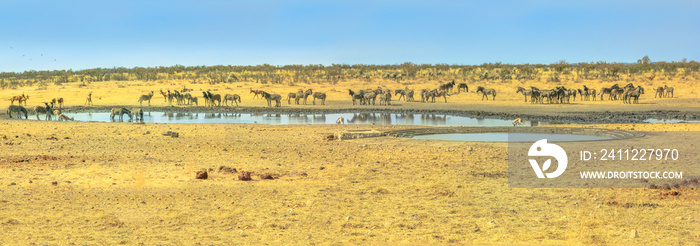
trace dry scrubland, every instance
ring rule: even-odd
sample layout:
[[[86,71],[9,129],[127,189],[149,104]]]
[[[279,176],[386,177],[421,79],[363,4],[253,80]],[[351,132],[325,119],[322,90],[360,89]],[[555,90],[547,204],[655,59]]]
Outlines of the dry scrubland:
[[[56,122],[9,120],[3,114],[0,126],[0,227],[4,245],[35,244],[66,245],[71,243],[92,245],[145,244],[187,245],[196,243],[219,245],[250,243],[320,244],[401,242],[422,244],[449,243],[563,244],[696,245],[700,242],[699,192],[695,189],[509,189],[507,181],[507,144],[436,141],[384,137],[341,141],[324,141],[323,136],[341,129],[365,129],[388,130],[414,128],[409,126],[353,125],[278,126],[226,124],[157,124]],[[680,110],[698,113],[697,81],[679,80],[640,82],[648,92],[640,98],[640,105],[623,105],[621,101],[576,102],[572,105],[526,105],[514,88],[522,83],[469,83],[472,92],[479,84],[499,90],[496,102],[487,102],[470,92],[449,96],[447,105],[440,101],[434,104],[396,102],[391,108],[438,109],[470,108],[531,114],[554,114],[571,111]],[[54,97],[64,97],[68,107],[82,105],[88,92],[93,91],[94,105],[138,105],[138,95],[154,90],[153,105],[165,105],[158,89],[182,89],[182,82],[163,82],[94,82],[86,87],[70,84],[45,88],[29,87],[0,91],[0,99],[21,93],[30,94],[29,105],[37,105]],[[200,89],[218,89],[217,94],[237,93],[243,96],[243,106],[264,107],[266,102],[252,98],[248,88],[265,90],[285,95],[302,87],[329,93],[327,105],[292,106],[300,108],[326,107],[343,108],[352,107],[347,88],[360,89],[381,85],[389,89],[412,88],[436,88],[437,82],[424,83],[384,81],[380,82],[341,82],[336,85],[265,85],[240,83],[211,85],[187,84],[201,98]],[[617,124],[594,127],[660,131],[700,131],[698,124]],[[675,98],[653,99],[653,88],[665,84],[676,88]],[[253,181],[238,181],[236,174],[219,171],[221,166],[254,172]],[[584,84],[597,89],[611,85],[597,80],[579,84],[570,82],[562,85],[579,88]],[[209,169],[208,180],[194,180],[195,171]],[[180,138],[161,136],[162,131],[178,131]],[[280,178],[262,181],[257,175],[267,173]],[[542,88],[555,87],[544,83],[525,83]],[[3,100],[0,104],[4,109],[10,102]]]
[[[283,99],[282,104],[283,108],[292,107],[302,109],[325,108],[375,108],[436,110],[477,110],[493,112],[521,112],[525,115],[552,114],[571,112],[602,111],[618,111],[684,110],[696,113],[700,113],[700,92],[697,88],[698,80],[675,77],[664,81],[643,79],[631,81],[635,86],[642,85],[647,93],[640,97],[638,105],[625,105],[620,101],[608,101],[607,94],[602,102],[599,95],[596,101],[576,101],[566,105],[531,105],[528,100],[525,104],[523,95],[515,93],[517,86],[527,87],[534,86],[543,89],[550,89],[556,86],[564,86],[568,88],[579,89],[586,85],[599,91],[603,87],[609,87],[614,84],[624,85],[629,82],[622,80],[613,82],[600,80],[572,81],[555,83],[538,80],[516,81],[492,81],[466,82],[469,86],[469,93],[451,93],[446,104],[443,98],[436,98],[436,103],[406,102],[393,100],[391,106],[366,106],[353,106],[347,89],[356,90],[381,87],[392,90],[408,88],[416,90],[415,100],[421,101],[419,91],[423,89],[436,89],[440,83],[446,83],[452,80],[428,81],[408,81],[378,80],[371,82],[352,80],[339,82],[335,85],[327,84],[298,84],[291,86],[280,84],[261,84],[248,82],[209,84],[191,84],[185,81],[166,80],[162,81],[125,81],[93,82],[85,86],[78,82],[55,85],[22,87],[10,90],[0,90],[0,107],[4,108],[9,105],[12,95],[29,94],[28,107],[42,105],[54,98],[63,97],[67,107],[84,105],[87,94],[92,91],[94,106],[105,106],[116,105],[132,107],[139,106],[139,96],[154,91],[151,106],[169,106],[159,91],[180,90],[184,87],[195,90],[191,94],[199,98],[200,106],[204,106],[201,90],[210,90],[217,94],[237,94],[243,97],[239,107],[268,107],[265,100],[254,99],[249,89],[257,89],[282,95]],[[300,90],[312,89],[316,92],[326,92],[328,100],[325,106],[311,104],[312,96],[309,97],[308,105],[289,105],[286,100],[288,93]],[[674,98],[654,99],[654,88],[666,85],[675,88]],[[477,86],[497,89],[496,103],[482,99],[481,94],[474,94]],[[457,84],[465,82],[456,79]]]

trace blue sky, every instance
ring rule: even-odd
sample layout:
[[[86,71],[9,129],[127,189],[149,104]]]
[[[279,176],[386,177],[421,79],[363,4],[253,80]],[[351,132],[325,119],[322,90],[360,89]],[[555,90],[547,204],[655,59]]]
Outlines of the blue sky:
[[[43,1],[22,0],[0,2],[0,72],[19,72],[29,70],[82,69],[100,67],[144,67],[186,65],[327,64],[397,64],[405,62],[423,63],[472,64],[499,62],[511,64],[569,62],[634,62],[645,55],[656,61],[700,60],[700,1],[451,1],[217,1],[145,0],[95,1]]]

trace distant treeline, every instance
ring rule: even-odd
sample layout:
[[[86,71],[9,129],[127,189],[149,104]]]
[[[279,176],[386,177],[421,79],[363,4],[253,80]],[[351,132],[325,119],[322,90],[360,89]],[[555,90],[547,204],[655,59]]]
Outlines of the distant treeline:
[[[578,81],[596,79],[608,81],[650,79],[664,80],[675,77],[686,78],[697,76],[700,69],[700,63],[694,61],[670,62],[652,62],[646,57],[633,64],[599,62],[570,64],[564,61],[552,64],[524,64],[516,65],[497,63],[487,63],[479,65],[415,64],[410,62],[396,65],[356,65],[334,64],[329,66],[319,65],[297,65],[275,66],[267,64],[252,66],[186,66],[178,65],[167,67],[99,68],[80,70],[28,71],[20,73],[10,72],[0,73],[0,88],[14,88],[21,86],[56,84],[71,82],[81,82],[85,84],[106,81],[177,81],[189,83],[206,83],[210,84],[246,82],[281,84],[312,83],[336,83],[349,80],[358,80],[370,82],[381,81],[448,81],[452,80],[469,82],[483,80],[508,82],[514,80],[524,81],[531,80],[554,82],[565,80]]]

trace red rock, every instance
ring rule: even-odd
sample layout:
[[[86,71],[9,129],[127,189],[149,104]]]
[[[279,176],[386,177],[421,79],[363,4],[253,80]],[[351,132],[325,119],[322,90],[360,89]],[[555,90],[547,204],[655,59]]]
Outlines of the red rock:
[[[238,179],[243,181],[247,181],[251,180],[251,173],[249,172],[240,172],[238,175]]]
[[[258,176],[262,179],[274,179],[274,177],[272,175],[268,174],[262,174]]]
[[[196,179],[207,179],[208,177],[208,173],[205,171],[198,171],[196,174]]]

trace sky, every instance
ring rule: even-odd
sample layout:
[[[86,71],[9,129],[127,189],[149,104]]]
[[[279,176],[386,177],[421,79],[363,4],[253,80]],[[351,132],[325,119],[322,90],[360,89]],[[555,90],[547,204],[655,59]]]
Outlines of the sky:
[[[604,0],[568,1],[524,0],[502,1],[379,1],[300,1],[170,0],[68,1],[0,0],[0,72],[11,72],[123,67],[138,67],[218,65],[359,64],[400,64],[406,62],[435,64],[439,63],[471,65],[500,62],[510,64],[547,64],[559,62],[635,62],[647,54],[652,61],[700,60],[700,1],[688,0],[648,1],[644,0],[626,1]]]

